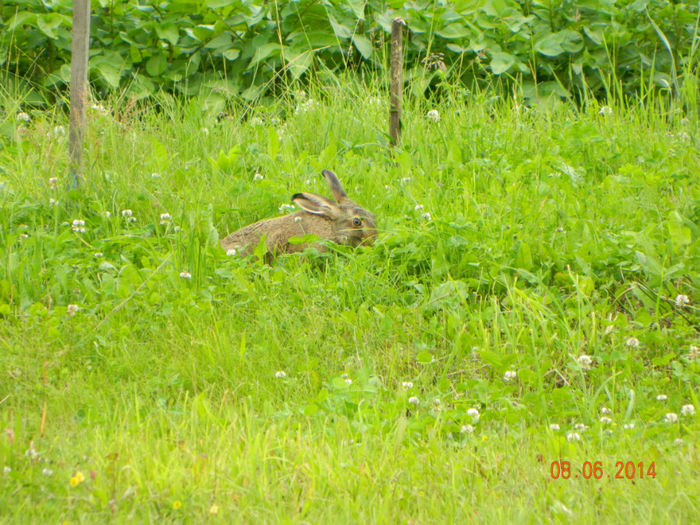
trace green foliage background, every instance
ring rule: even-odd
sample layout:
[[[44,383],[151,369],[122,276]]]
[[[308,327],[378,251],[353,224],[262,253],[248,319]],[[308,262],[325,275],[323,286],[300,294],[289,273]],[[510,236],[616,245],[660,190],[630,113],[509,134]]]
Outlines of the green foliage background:
[[[102,92],[126,88],[137,98],[149,96],[160,90],[190,95],[207,89],[223,98],[241,95],[250,101],[287,80],[311,74],[321,75],[342,70],[383,69],[387,64],[388,35],[392,18],[402,16],[407,24],[406,61],[409,81],[418,71],[424,79],[426,65],[434,76],[449,75],[468,83],[489,81],[494,75],[519,80],[525,97],[534,97],[536,83],[540,92],[570,96],[583,89],[599,95],[633,93],[644,87],[677,88],[681,73],[697,74],[698,2],[657,0],[483,0],[404,2],[299,0],[280,2],[254,2],[243,0],[166,0],[159,2],[136,0],[93,0],[90,78]],[[66,86],[69,76],[71,0],[5,0],[0,7],[0,65],[14,76],[32,80],[35,85],[51,89]]]

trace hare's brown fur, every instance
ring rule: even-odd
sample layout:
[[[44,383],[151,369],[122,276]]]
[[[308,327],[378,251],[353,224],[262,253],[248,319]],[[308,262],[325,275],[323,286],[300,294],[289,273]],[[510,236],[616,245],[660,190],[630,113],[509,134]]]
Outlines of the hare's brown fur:
[[[374,215],[359,206],[348,198],[334,173],[324,169],[323,174],[326,178],[336,201],[311,193],[297,193],[291,198],[302,210],[283,216],[259,221],[244,227],[229,235],[220,242],[225,250],[234,250],[242,256],[250,255],[265,234],[266,249],[272,254],[301,252],[308,247],[307,243],[293,244],[288,241],[293,237],[302,237],[309,234],[341,244],[355,246],[362,244],[371,244],[376,236],[376,221]],[[326,248],[321,245],[314,245],[321,251]]]

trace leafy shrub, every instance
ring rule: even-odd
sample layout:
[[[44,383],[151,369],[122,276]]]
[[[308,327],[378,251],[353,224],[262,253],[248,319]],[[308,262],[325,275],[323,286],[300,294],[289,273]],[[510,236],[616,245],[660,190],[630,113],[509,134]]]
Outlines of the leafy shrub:
[[[407,23],[406,61],[410,79],[418,77],[428,81],[418,84],[424,89],[432,76],[454,75],[469,83],[494,77],[521,78],[525,96],[535,96],[536,92],[568,96],[587,88],[598,94],[635,92],[642,84],[670,88],[677,87],[680,72],[697,72],[697,58],[693,42],[697,38],[698,2],[655,0],[485,0],[397,2],[359,1],[337,2],[304,0],[268,3],[233,0],[164,0],[160,2],[93,0],[90,78],[101,91],[128,88],[134,98],[145,97],[161,90],[189,95],[208,89],[222,98],[240,95],[250,100],[275,87],[280,79],[297,79],[305,74],[358,68],[383,69],[387,64],[388,35],[392,18],[402,16]],[[69,80],[71,0],[5,0],[0,8],[0,62],[6,70],[45,88],[64,87]]]

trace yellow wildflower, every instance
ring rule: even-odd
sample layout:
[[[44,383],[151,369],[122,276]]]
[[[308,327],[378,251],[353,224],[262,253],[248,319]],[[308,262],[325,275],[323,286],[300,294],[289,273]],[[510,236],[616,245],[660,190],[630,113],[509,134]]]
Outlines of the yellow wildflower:
[[[183,503],[179,500],[175,500],[172,505],[173,509],[177,509],[181,508],[182,504]]]

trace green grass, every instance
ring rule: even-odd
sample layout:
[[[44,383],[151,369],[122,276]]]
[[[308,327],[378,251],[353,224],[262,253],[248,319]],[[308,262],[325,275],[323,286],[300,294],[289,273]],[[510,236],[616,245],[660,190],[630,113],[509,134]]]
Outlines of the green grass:
[[[198,99],[146,108],[117,103],[105,113],[90,111],[87,141],[87,181],[80,191],[68,191],[66,121],[60,112],[30,112],[30,122],[17,121],[21,97],[4,95],[0,124],[0,450],[0,521],[50,523],[149,521],[392,523],[477,522],[610,522],[687,523],[699,514],[698,416],[680,414],[683,404],[700,408],[699,318],[700,157],[697,114],[680,112],[657,99],[645,107],[577,108],[561,103],[528,108],[510,100],[446,92],[441,103],[409,102],[404,110],[403,147],[392,159],[387,150],[387,104],[381,93],[343,84],[272,104],[235,108],[219,119]],[[381,234],[374,248],[279,258],[272,266],[226,256],[217,239],[250,222],[271,216],[299,190],[330,194],[319,172],[334,169],[351,197],[377,215]],[[617,462],[643,464],[643,479],[616,479]],[[554,461],[569,461],[574,472],[570,479],[551,479]],[[581,468],[600,460],[602,479],[583,479]],[[75,219],[85,220],[85,234],[71,231]],[[439,123],[425,117],[429,109],[439,110]],[[132,209],[134,223],[121,215]]]

